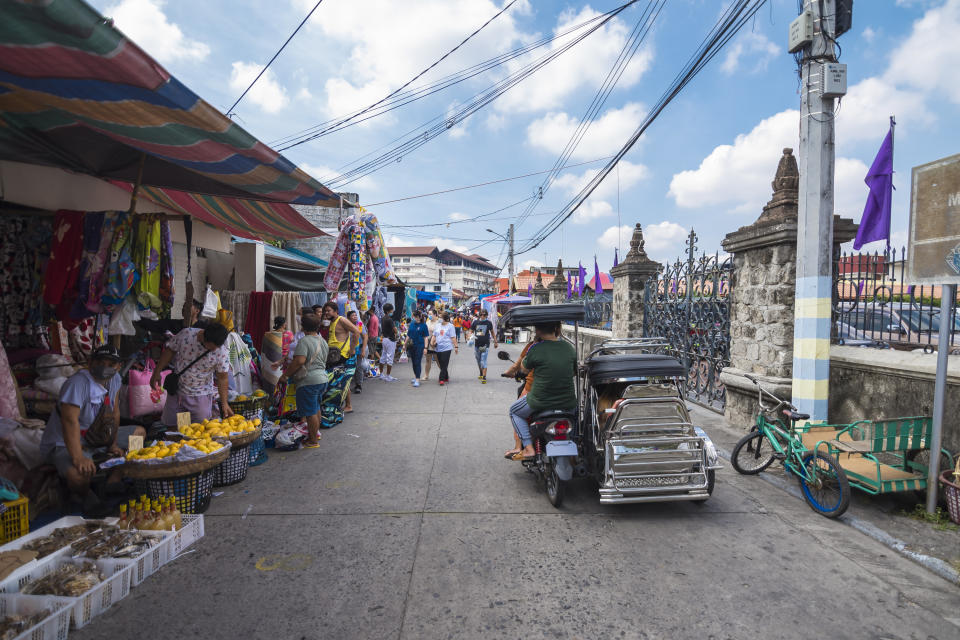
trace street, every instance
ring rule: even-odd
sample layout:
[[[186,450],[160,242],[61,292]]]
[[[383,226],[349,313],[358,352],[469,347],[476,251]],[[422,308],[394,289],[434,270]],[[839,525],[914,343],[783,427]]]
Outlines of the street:
[[[344,424],[322,434],[321,449],[281,453],[269,448],[269,462],[251,469],[245,483],[225,488],[206,513],[206,538],[132,591],[129,598],[71,637],[79,640],[138,636],[153,638],[592,638],[960,638],[960,590],[846,525],[817,516],[802,501],[758,478],[738,476],[726,462],[711,500],[701,505],[688,502],[602,507],[589,480],[575,479],[562,509],[553,509],[531,475],[501,455],[513,443],[506,413],[517,385],[499,376],[505,365],[492,357],[489,385],[478,384],[472,350],[463,346],[452,361],[450,385],[440,388],[434,379],[411,389],[409,364],[397,365],[398,382],[367,381]]]

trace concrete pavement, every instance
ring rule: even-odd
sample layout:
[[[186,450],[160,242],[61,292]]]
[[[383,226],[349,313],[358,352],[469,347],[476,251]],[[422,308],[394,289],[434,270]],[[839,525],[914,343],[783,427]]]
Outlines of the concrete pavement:
[[[130,597],[71,638],[125,638],[135,629],[148,638],[594,638],[749,638],[761,635],[782,638],[960,638],[960,590],[848,526],[817,516],[801,501],[765,482],[736,475],[728,465],[720,471],[714,496],[702,506],[688,502],[602,507],[590,480],[575,480],[561,510],[553,509],[531,475],[501,455],[513,442],[505,410],[515,396],[515,383],[497,376],[504,364],[492,358],[490,384],[479,385],[472,353],[466,349],[452,359],[452,384],[439,388],[434,380],[414,390],[407,363],[395,369],[399,382],[368,381],[344,424],[322,434],[321,449],[271,454],[268,463],[251,469],[246,481],[214,499],[206,517],[206,538],[133,591]]]

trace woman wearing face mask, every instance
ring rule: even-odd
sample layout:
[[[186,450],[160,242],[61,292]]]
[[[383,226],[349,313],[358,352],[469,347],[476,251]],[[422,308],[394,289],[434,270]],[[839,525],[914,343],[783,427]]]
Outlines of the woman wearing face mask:
[[[100,502],[90,491],[90,482],[96,470],[92,459],[95,452],[104,451],[116,456],[123,455],[130,435],[146,435],[144,428],[131,426],[119,427],[119,406],[117,398],[121,385],[119,353],[110,346],[103,346],[93,352],[88,366],[68,378],[62,386],[56,407],[49,419],[41,441],[40,449],[47,462],[55,466],[75,497],[83,503],[85,511],[94,513]],[[119,474],[111,474],[111,480],[119,481]]]

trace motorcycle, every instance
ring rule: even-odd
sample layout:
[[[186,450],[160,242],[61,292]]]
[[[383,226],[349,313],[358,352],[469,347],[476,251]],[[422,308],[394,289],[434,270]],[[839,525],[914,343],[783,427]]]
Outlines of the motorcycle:
[[[547,410],[530,416],[529,423],[535,454],[531,460],[522,460],[522,465],[544,485],[550,503],[555,507],[560,507],[564,497],[565,483],[573,478],[575,463],[580,455],[575,439],[576,411],[564,410]],[[517,392],[518,399],[526,385],[526,375],[518,372],[513,376],[520,383]],[[512,361],[507,352],[501,350],[497,355],[500,360]]]

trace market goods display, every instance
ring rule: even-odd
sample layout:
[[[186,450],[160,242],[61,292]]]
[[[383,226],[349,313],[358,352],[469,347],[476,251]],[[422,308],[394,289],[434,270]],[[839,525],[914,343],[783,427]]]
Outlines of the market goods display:
[[[94,559],[107,558],[130,558],[148,550],[160,542],[157,538],[145,535],[136,530],[125,530],[112,526],[107,526],[72,544],[71,549],[74,556],[81,556]]]
[[[80,597],[107,578],[93,562],[84,562],[79,564],[63,564],[50,573],[27,584],[21,589],[21,593],[28,595],[49,595],[67,597]]]
[[[165,496],[152,500],[146,495],[141,495],[139,501],[131,500],[126,504],[120,506],[120,516],[117,523],[116,528],[120,530],[138,531],[163,531],[180,530],[182,526],[182,515],[173,497]]]
[[[28,614],[12,614],[5,617],[0,621],[0,640],[14,640],[21,634],[29,630],[38,625],[54,613],[52,609],[47,608]]]
[[[204,420],[203,423],[193,423],[179,428],[179,432],[185,436],[196,439],[209,438],[226,438],[255,432],[261,423],[260,419],[247,420],[241,415],[235,415],[225,419]]]
[[[52,534],[33,539],[22,545],[21,549],[27,551],[36,551],[38,559],[43,558],[71,544],[75,541],[86,536],[91,533],[98,530],[104,526],[102,522],[93,520],[74,526],[55,529]]]
[[[38,557],[38,553],[35,551],[24,550],[15,550],[0,552],[0,580],[4,579],[14,571],[27,564]]]

